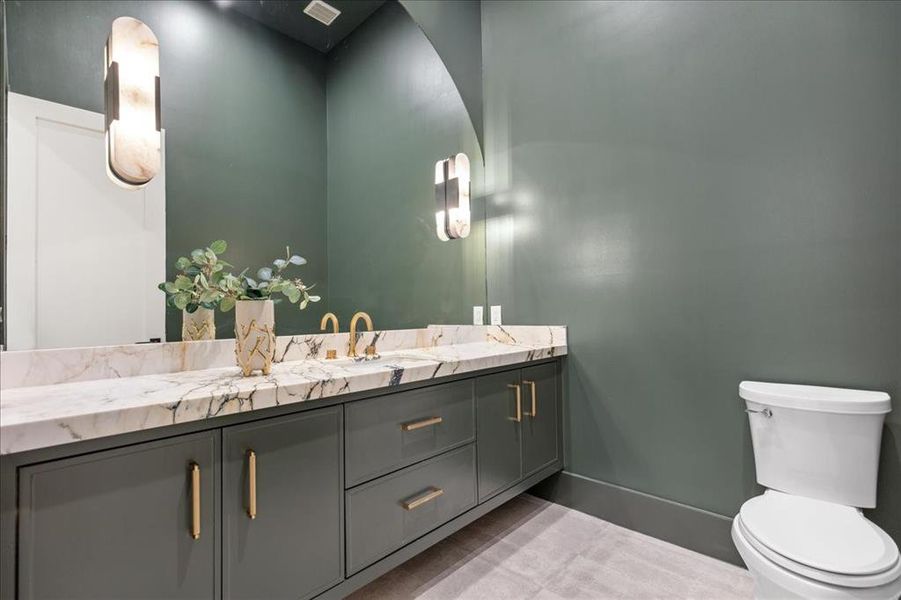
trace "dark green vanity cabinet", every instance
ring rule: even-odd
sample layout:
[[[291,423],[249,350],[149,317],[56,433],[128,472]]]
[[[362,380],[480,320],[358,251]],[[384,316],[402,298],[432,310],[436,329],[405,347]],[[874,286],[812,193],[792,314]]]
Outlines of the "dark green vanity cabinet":
[[[560,360],[550,359],[518,367],[499,368],[322,400],[264,409],[0,457],[0,599],[100,598],[235,599],[341,599],[562,468]]]
[[[176,599],[210,598],[218,595],[219,565],[218,499],[219,485],[219,432],[209,431],[24,467],[19,475],[18,598],[25,599],[171,598]]]
[[[342,449],[341,406],[336,406],[278,418],[266,419],[223,429],[223,597],[229,599],[252,598],[309,598],[343,580],[342,518],[340,498],[343,493],[341,462]]]
[[[559,460],[561,455],[560,424],[561,420],[556,363],[545,364],[483,376],[476,379],[478,443],[478,468],[479,500],[484,501],[528,476]]]

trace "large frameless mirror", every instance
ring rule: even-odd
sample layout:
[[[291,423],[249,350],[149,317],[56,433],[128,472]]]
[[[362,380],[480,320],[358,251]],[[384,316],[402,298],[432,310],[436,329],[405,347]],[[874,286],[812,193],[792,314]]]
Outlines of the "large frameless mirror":
[[[343,331],[355,310],[367,310],[379,330],[471,322],[472,306],[485,304],[485,245],[482,154],[469,114],[439,54],[405,8],[395,0],[263,1],[71,1],[63,2],[5,2],[7,74],[4,220],[7,247],[3,257],[3,343],[8,350],[123,344],[181,339],[185,323],[212,307],[209,329],[219,338],[234,337],[234,314],[215,282],[232,273],[250,295],[275,281],[277,334],[318,332],[323,313],[337,313]],[[468,182],[451,172],[447,183],[436,181],[436,164],[463,155],[469,163]],[[437,194],[455,220],[447,225],[459,238],[443,240],[436,226]]]

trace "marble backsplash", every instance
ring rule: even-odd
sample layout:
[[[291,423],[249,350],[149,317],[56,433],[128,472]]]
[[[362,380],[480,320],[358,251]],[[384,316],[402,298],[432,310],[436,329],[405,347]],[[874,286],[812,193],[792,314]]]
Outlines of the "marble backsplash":
[[[0,389],[4,389],[201,370],[233,366],[235,362],[233,338],[210,341],[183,342],[0,352]],[[357,351],[361,352],[367,345],[375,343],[380,352],[482,342],[494,342],[513,345],[542,343],[552,346],[566,346],[566,326],[502,326],[430,325],[426,329],[384,330],[358,334]],[[278,337],[275,362],[289,362],[313,359],[325,359],[328,349],[335,349],[339,357],[346,356],[348,348],[348,332],[335,334],[316,334]]]

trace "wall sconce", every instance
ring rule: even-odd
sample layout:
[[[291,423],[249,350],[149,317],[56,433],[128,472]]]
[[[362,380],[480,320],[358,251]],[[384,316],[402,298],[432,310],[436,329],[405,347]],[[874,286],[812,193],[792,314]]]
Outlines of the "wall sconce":
[[[159,49],[158,39],[145,23],[130,17],[119,17],[114,20],[105,48],[104,73],[105,99],[105,135],[107,154],[107,172],[114,182],[126,188],[137,189],[143,187],[159,172],[161,164],[161,143]]]
[[[437,162],[435,168],[436,232],[440,240],[444,241],[468,237],[471,226],[470,195],[471,188],[470,169],[470,163],[466,154],[460,153],[445,160]]]

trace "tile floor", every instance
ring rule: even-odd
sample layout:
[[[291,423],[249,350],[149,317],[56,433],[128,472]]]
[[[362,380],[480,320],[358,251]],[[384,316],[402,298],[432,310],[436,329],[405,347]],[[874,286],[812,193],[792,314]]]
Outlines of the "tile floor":
[[[350,600],[457,599],[501,600],[506,599],[558,600],[563,599],[614,599],[635,600],[656,599],[743,600],[752,598],[752,582],[746,570],[528,495],[522,495],[482,518],[350,596]]]

